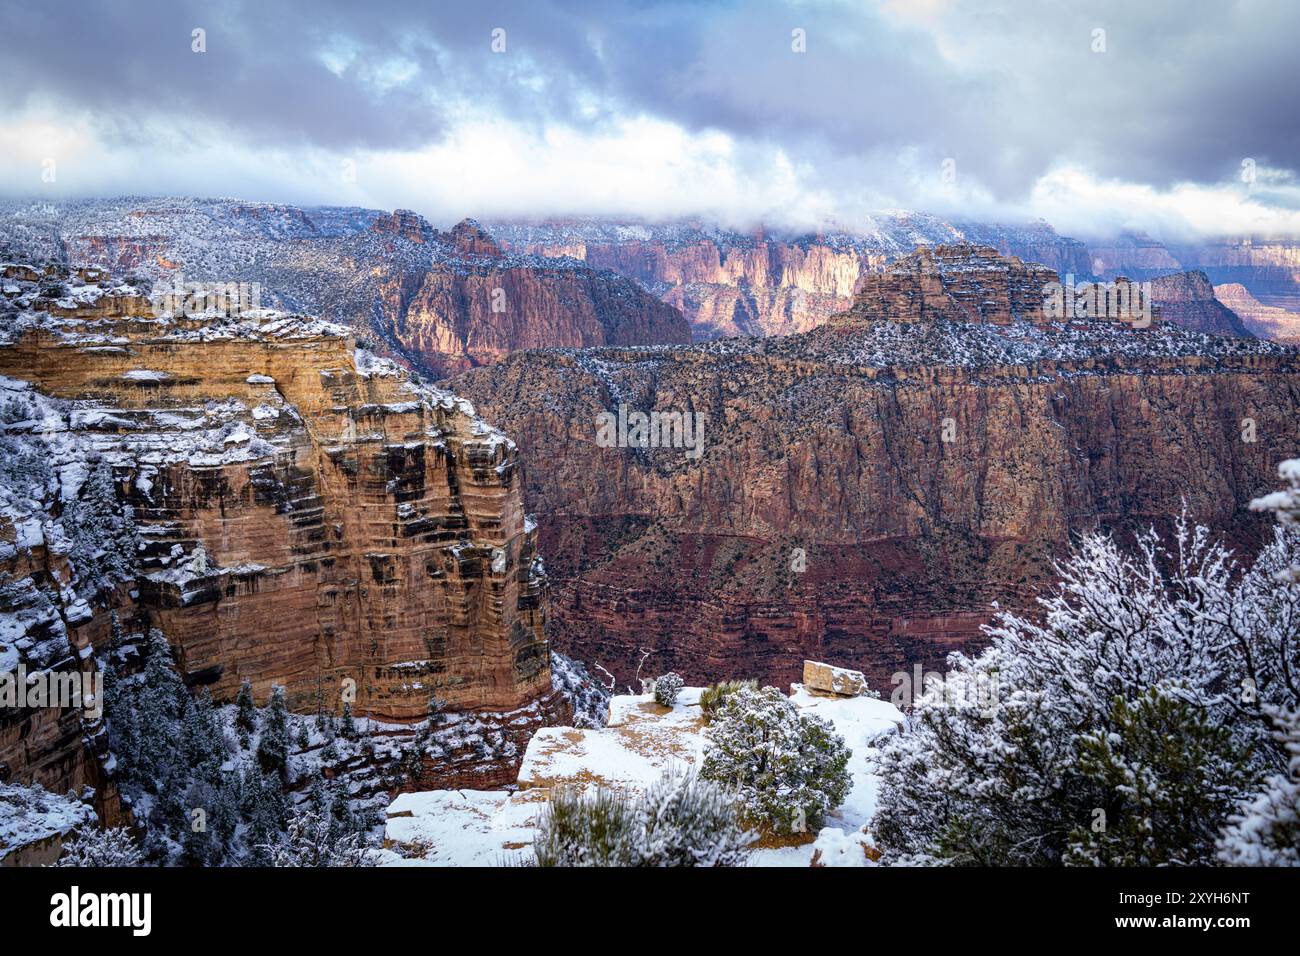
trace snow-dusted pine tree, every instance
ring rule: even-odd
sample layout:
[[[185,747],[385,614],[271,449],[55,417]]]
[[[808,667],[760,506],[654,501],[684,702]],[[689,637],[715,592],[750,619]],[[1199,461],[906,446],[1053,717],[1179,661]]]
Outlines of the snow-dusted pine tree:
[[[735,790],[746,824],[786,834],[812,828],[823,816],[843,802],[852,784],[846,767],[851,752],[827,722],[813,715],[801,714],[795,705],[772,686],[757,690],[743,686],[730,695],[715,716],[708,732],[708,743],[700,773],[702,777]]]
[[[1215,721],[1210,710],[1189,703],[1175,686],[1160,685],[1149,690],[1133,702],[1115,699],[1106,728],[1099,727],[1079,738],[1079,771],[1083,779],[1095,785],[1104,799],[1102,820],[1107,826],[1079,826],[1070,836],[1065,861],[1073,865],[1100,866],[1152,866],[1174,861],[1203,865],[1213,862],[1211,851],[1220,823],[1251,780],[1249,755],[1237,751],[1230,728]]]
[[[328,814],[321,814],[309,808],[294,813],[288,821],[287,834],[281,841],[266,847],[268,865],[275,867],[363,867],[376,865],[374,852],[363,843],[362,835],[355,831],[340,833]]]
[[[988,631],[992,644],[974,659],[955,653],[944,681],[929,687],[914,706],[908,731],[886,742],[878,766],[882,787],[873,829],[888,860],[986,865],[1134,862],[1177,865],[1210,861],[1214,852],[1214,829],[1247,782],[1281,765],[1280,752],[1271,738],[1265,706],[1294,705],[1295,690],[1287,675],[1300,672],[1293,624],[1300,619],[1300,588],[1278,587],[1275,574],[1297,562],[1300,532],[1280,529],[1249,570],[1242,572],[1228,552],[1211,542],[1209,530],[1180,521],[1169,547],[1151,531],[1128,553],[1107,536],[1087,536],[1059,568],[1060,585],[1040,600],[1039,615],[1002,614]],[[1176,840],[1162,839],[1152,828],[1203,815],[1180,830]],[[1185,735],[1182,747],[1162,746],[1161,734]],[[988,687],[998,692],[990,707]]]
[[[190,770],[214,786],[221,778],[220,768],[226,758],[222,732],[217,720],[208,691],[204,687],[187,702],[185,715],[181,723],[180,748]]]
[[[256,732],[257,726],[257,712],[254,704],[250,680],[245,679],[241,683],[236,702],[237,707],[236,728],[249,734]]]
[[[60,521],[71,544],[69,559],[76,573],[79,591],[88,597],[119,582],[133,578],[137,572],[139,539],[132,509],[119,501],[111,467],[101,458],[94,462],[76,500],[70,503]]]
[[[257,749],[257,757],[264,773],[282,776],[287,772],[289,746],[288,715],[283,687],[275,686],[272,691],[272,696],[264,721]]]
[[[121,704],[134,710],[139,739],[136,764],[126,769],[130,777],[147,789],[156,790],[160,781],[166,778],[177,758],[176,743],[179,736],[182,708],[187,692],[174,666],[172,651],[165,637],[160,631],[153,630],[147,638],[145,663],[142,679],[136,684],[134,693],[126,692],[121,695]]]
[[[128,830],[124,828],[112,828],[104,829],[91,825],[75,828],[64,841],[60,855],[54,866],[61,867],[131,867],[143,865],[143,854]]]

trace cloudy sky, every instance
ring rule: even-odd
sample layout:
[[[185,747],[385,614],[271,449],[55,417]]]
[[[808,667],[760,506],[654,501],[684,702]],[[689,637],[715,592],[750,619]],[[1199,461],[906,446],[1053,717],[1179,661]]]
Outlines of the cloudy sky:
[[[1191,233],[1300,232],[1300,4],[1275,0],[880,0],[873,2],[656,3],[645,0],[402,3],[395,0],[153,0],[34,4],[0,0],[0,188],[6,195],[52,198],[119,194],[236,196],[253,200],[414,208],[434,220],[563,214],[702,215],[742,226],[756,220],[802,226],[834,219],[852,226],[873,210],[908,207],[960,218],[1047,219],[1063,231],[1084,237],[1135,227],[1168,239]]]

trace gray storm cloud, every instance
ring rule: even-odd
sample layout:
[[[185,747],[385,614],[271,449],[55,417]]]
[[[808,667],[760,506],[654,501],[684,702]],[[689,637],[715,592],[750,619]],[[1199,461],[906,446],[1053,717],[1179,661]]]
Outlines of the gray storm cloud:
[[[833,193],[867,183],[875,194],[915,206],[917,169],[937,171],[946,158],[992,203],[1016,204],[1046,172],[1065,164],[1086,167],[1098,176],[1156,187],[1226,181],[1246,158],[1284,173],[1300,168],[1300,62],[1292,47],[1300,27],[1300,5],[1268,2],[1057,2],[901,3],[578,3],[553,0],[458,5],[396,2],[98,2],[66,6],[6,3],[0,7],[0,114],[89,117],[98,138],[146,149],[165,127],[176,137],[221,135],[233,148],[411,151],[442,142],[465,118],[499,117],[543,131],[554,124],[597,134],[626,117],[649,116],[698,133],[722,131],[744,148],[777,147],[808,172],[813,186]],[[193,55],[189,35],[196,26],[206,30],[207,54]],[[508,53],[492,54],[490,33],[505,28]],[[790,48],[795,27],[806,35],[806,53]]]

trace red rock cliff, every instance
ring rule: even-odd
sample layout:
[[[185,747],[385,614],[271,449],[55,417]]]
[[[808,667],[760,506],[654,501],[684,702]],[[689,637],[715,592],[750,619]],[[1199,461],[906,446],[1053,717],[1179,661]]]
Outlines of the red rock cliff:
[[[565,708],[552,691],[544,627],[546,582],[523,511],[516,445],[475,415],[468,401],[419,383],[394,364],[356,350],[349,330],[327,322],[260,311],[235,317],[153,315],[147,300],[129,287],[53,279],[32,281],[17,267],[6,272],[0,370],[13,401],[41,411],[37,418],[6,414],[5,439],[45,453],[60,466],[49,498],[19,501],[0,524],[5,579],[32,582],[52,600],[71,655],[85,661],[107,637],[108,608],[161,628],[174,644],[186,682],[208,686],[216,700],[230,700],[247,678],[260,705],[281,684],[292,710],[315,711],[318,698],[337,711],[345,683],[355,682],[355,710],[392,723],[419,720],[435,692],[455,710],[513,714],[521,737]],[[75,595],[56,526],[64,501],[76,496],[88,461],[107,460],[120,498],[132,506],[143,543],[138,577],[107,593]],[[80,732],[43,713],[0,718],[0,755],[13,775],[32,775],[33,764],[68,767],[35,774],[51,784],[74,782]]]
[[[895,281],[864,289],[853,314],[801,335],[644,350],[530,353],[458,377],[454,385],[521,438],[530,507],[537,509],[553,588],[557,640],[564,648],[630,679],[644,648],[653,653],[644,670],[677,669],[691,681],[754,676],[775,682],[796,681],[803,658],[832,659],[867,671],[877,689],[913,666],[940,667],[948,651],[975,646],[992,601],[1023,606],[1046,583],[1072,532],[1099,527],[1126,530],[1167,521],[1183,507],[1249,549],[1265,523],[1243,509],[1249,498],[1274,486],[1276,461],[1294,453],[1300,370],[1295,352],[1269,343],[1197,334],[1162,322],[1141,330],[1109,320],[1046,321],[1019,297],[1042,270],[971,250],[961,270],[955,254],[919,255]],[[704,453],[693,458],[680,447],[601,447],[597,417],[621,406],[631,411],[704,414]]]
[[[11,222],[0,223],[0,242],[9,237],[15,250],[77,266],[99,266],[121,274],[132,271],[156,282],[259,283],[264,306],[312,314],[349,325],[374,348],[437,375],[498,360],[514,349],[541,347],[689,343],[691,330],[680,312],[625,278],[578,261],[504,252],[480,225],[469,219],[444,233],[415,212],[299,207],[218,200],[142,199],[62,204],[39,230],[27,232]]]

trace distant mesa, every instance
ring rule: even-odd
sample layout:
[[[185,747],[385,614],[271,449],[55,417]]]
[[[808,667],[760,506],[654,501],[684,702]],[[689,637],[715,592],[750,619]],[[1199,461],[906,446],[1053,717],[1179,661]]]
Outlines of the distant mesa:
[[[1228,283],[1214,286],[1215,297],[1240,317],[1246,328],[1255,335],[1291,344],[1300,344],[1300,313],[1287,308],[1266,305],[1258,300],[1240,283]]]

